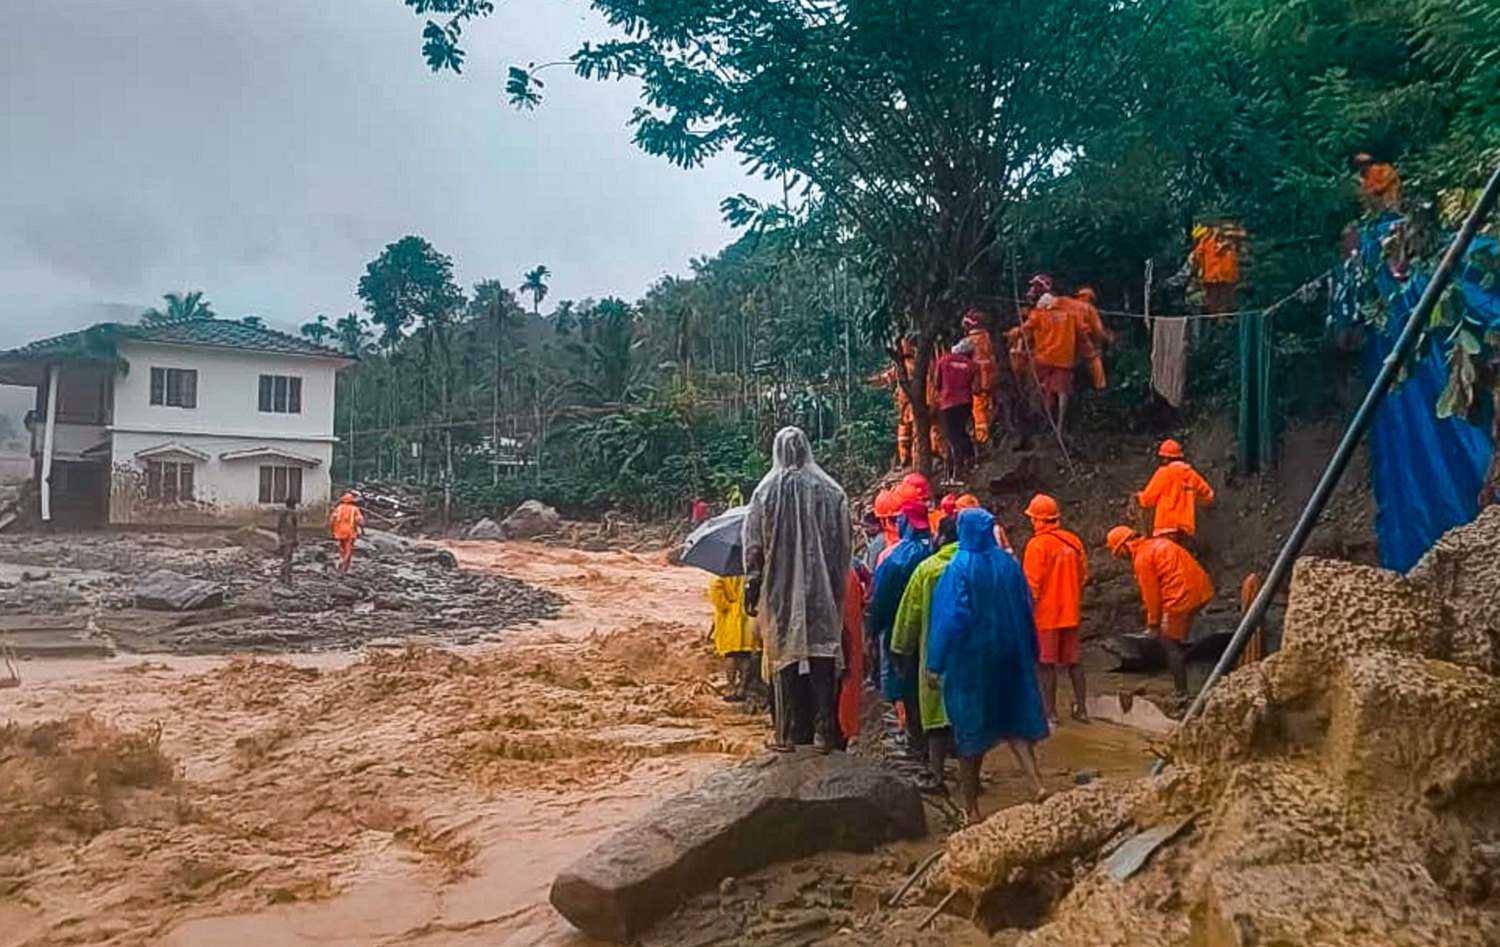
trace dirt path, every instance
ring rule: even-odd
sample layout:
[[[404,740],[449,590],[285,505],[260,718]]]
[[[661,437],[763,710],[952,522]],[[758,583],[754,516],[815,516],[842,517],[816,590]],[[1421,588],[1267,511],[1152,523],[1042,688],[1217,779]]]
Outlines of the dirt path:
[[[621,552],[584,552],[526,544],[457,543],[451,546],[468,569],[495,570],[560,592],[569,602],[556,620],[506,632],[501,643],[451,650],[402,650],[265,659],[179,658],[27,663],[24,688],[1,692],[0,812],[23,814],[0,827],[0,947],[65,943],[310,945],[587,944],[546,903],[556,871],[656,802],[759,747],[764,725],[721,702],[709,683],[716,669],[706,638],[705,577],[653,557]],[[1121,774],[1141,766],[1141,740],[1126,729],[1098,726],[1065,731],[1043,751],[1050,784],[1065,786],[1079,767]],[[1019,792],[1007,761],[996,761],[987,812]],[[902,867],[887,854],[840,864],[879,874]]]

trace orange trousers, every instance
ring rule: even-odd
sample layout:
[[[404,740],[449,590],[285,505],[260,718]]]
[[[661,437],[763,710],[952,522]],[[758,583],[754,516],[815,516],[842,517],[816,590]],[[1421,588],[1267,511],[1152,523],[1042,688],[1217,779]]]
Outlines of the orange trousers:
[[[991,424],[993,419],[994,397],[988,390],[973,395],[972,401],[973,435],[975,443],[981,445],[989,443],[991,436]]]

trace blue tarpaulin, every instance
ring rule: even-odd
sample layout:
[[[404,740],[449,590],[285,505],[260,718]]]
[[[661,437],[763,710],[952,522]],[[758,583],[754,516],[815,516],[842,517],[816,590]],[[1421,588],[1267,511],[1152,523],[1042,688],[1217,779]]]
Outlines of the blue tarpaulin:
[[[1449,380],[1445,338],[1449,330],[1440,327],[1424,343],[1406,378],[1390,391],[1374,420],[1370,434],[1371,477],[1377,506],[1376,528],[1382,566],[1401,571],[1411,568],[1442,534],[1477,517],[1477,499],[1493,453],[1487,420],[1482,427],[1460,418],[1439,418],[1435,407]],[[1383,325],[1370,325],[1364,365],[1367,379],[1373,379],[1411,315],[1429,280],[1428,273],[1413,274],[1404,284],[1393,277],[1381,257],[1380,241],[1400,219],[1387,218],[1362,229],[1360,260],[1346,269],[1334,294],[1334,321],[1360,321],[1354,310],[1361,292],[1349,288],[1348,283],[1369,280],[1368,288],[1385,299],[1386,315]],[[1500,327],[1500,292],[1488,292],[1480,286],[1483,269],[1472,261],[1481,254],[1495,254],[1497,241],[1483,236],[1473,242],[1455,279],[1467,304],[1467,318],[1480,324],[1481,330]],[[1488,401],[1487,392],[1476,392],[1476,400]]]

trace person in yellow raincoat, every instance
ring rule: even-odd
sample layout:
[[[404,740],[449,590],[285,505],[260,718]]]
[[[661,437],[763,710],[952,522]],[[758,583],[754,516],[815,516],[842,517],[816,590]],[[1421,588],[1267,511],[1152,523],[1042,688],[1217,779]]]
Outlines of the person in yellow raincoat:
[[[724,698],[727,702],[741,702],[746,699],[755,667],[755,652],[758,650],[753,623],[744,610],[744,576],[723,576],[714,578],[709,585],[708,596],[714,611],[713,640],[716,654],[725,660],[729,691]]]

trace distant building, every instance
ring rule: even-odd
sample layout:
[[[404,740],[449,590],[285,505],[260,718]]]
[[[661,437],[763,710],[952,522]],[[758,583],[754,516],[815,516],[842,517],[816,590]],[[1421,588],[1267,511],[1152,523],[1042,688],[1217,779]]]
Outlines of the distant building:
[[[105,323],[0,353],[0,383],[36,388],[35,409],[26,416],[42,519],[80,525],[119,524],[184,525],[264,521],[267,510],[291,494],[316,511],[330,500],[336,375],[352,360],[332,350],[291,335],[230,320],[190,319],[150,326]]]

